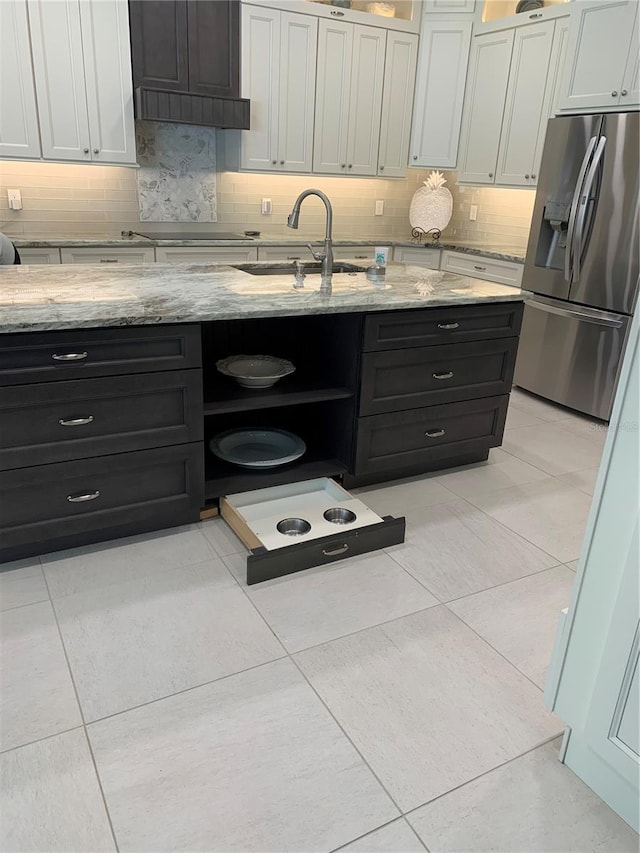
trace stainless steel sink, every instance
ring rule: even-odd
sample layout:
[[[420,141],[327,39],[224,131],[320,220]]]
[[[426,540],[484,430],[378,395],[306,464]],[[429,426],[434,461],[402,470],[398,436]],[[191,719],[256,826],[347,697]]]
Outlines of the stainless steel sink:
[[[231,264],[233,268],[258,276],[283,275],[291,274],[295,276],[296,268],[296,262],[282,262],[266,265],[257,263]],[[343,262],[334,262],[332,269],[332,273],[352,273],[365,272],[366,268],[355,264]],[[314,274],[320,275],[322,266],[321,262],[312,262],[304,263],[303,271],[305,275]]]

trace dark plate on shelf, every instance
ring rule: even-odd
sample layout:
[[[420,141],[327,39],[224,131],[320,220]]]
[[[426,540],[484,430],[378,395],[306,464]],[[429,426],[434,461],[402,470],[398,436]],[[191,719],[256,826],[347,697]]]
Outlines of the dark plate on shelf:
[[[277,429],[231,429],[216,436],[208,443],[213,454],[225,461],[244,468],[263,469],[285,465],[298,459],[306,453],[306,444],[300,437],[288,431]]]

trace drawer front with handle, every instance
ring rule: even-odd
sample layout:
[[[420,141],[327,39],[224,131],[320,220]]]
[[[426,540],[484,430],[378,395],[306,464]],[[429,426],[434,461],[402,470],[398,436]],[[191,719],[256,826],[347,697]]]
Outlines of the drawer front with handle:
[[[200,327],[196,324],[191,325],[135,327],[5,335],[0,342],[0,385],[6,385],[135,373],[141,373],[201,367]]]
[[[13,386],[0,387],[0,470],[78,459],[118,452],[124,452],[202,440],[203,427],[201,374],[198,369],[145,375],[142,380],[136,375]]]
[[[203,500],[202,445],[198,443],[26,468],[0,473],[0,562],[93,541],[99,541],[131,532],[197,521]]]
[[[484,305],[461,306],[423,310],[410,310],[367,315],[365,319],[364,352],[427,346],[451,342],[471,341],[505,337],[518,337],[522,320],[523,302],[498,302]]]
[[[453,251],[443,251],[441,262],[441,269],[451,272],[513,286],[520,287],[524,269],[522,264],[460,253]]]
[[[501,443],[509,396],[504,395],[363,418],[358,421],[358,439],[355,469],[355,475],[383,474],[396,471],[399,476],[437,466],[438,460],[466,456],[484,451]]]
[[[488,396],[508,394],[511,388],[518,342],[516,337],[494,340],[368,353],[364,353],[363,362],[360,403],[360,415],[364,416]]]
[[[155,254],[153,246],[136,248],[130,247],[114,249],[106,248],[61,248],[61,255],[62,263],[87,264],[104,264],[155,263]]]

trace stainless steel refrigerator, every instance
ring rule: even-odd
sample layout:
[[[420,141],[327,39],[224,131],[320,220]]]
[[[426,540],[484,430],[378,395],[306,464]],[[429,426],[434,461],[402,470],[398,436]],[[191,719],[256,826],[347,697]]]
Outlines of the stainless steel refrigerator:
[[[549,121],[540,172],[522,286],[536,295],[526,304],[515,375],[515,385],[589,415],[608,421],[631,316],[635,308],[638,290],[640,243],[640,195],[639,172],[640,146],[640,112],[553,118]]]

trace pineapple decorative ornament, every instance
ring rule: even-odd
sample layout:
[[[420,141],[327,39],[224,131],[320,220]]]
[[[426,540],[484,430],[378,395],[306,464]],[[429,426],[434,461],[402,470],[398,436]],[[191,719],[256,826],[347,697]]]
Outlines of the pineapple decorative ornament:
[[[412,229],[412,235],[418,242],[424,234],[431,234],[434,240],[438,240],[451,219],[453,208],[453,198],[448,188],[444,187],[446,180],[440,171],[432,171],[422,187],[415,192],[410,205],[409,218]]]

